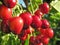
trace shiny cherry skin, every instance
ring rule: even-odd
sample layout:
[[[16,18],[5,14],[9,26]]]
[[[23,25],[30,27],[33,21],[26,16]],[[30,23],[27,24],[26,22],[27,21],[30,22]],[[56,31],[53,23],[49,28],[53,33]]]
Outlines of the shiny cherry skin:
[[[43,45],[43,43],[41,42],[38,44],[36,45]]]
[[[3,19],[8,19],[12,17],[12,9],[5,7],[7,6],[1,5],[0,8],[0,18]]]
[[[9,27],[8,20],[3,20],[1,23],[1,28],[2,32],[6,33],[10,33],[11,32]]]
[[[42,21],[42,25],[41,28],[45,29],[50,27],[50,22],[49,24],[48,20],[44,19],[42,20],[40,21]]]
[[[50,38],[53,38],[54,34],[54,31],[50,28],[47,29],[45,34]]]
[[[18,34],[18,38],[22,41],[25,41],[27,39],[28,35],[29,34],[27,34],[23,32],[23,34],[22,32],[19,36]]]
[[[13,33],[17,34],[21,34],[20,33],[22,30],[23,26],[24,22],[23,24],[23,19],[20,17],[14,17],[10,19],[9,22],[10,29]]]
[[[44,44],[48,45],[46,44],[48,44],[50,39],[46,36],[45,36],[41,38],[41,40],[43,43]]]
[[[5,5],[6,6],[9,8],[11,8],[15,7],[15,6],[17,2],[17,0],[3,0],[3,2]]]
[[[33,14],[37,15],[41,20],[43,14],[39,9]]]
[[[30,40],[30,43],[34,44],[36,39],[34,36],[31,36],[29,42]]]
[[[42,23],[40,18],[37,16],[35,15],[31,17],[33,18],[31,26],[35,28],[37,28],[41,27]]]
[[[28,35],[26,32],[26,30],[22,30],[20,34],[19,33],[18,37],[21,41],[25,41],[27,39]]]
[[[38,31],[40,31],[40,34],[45,35],[46,31],[46,29],[42,29],[42,28]]]
[[[49,6],[47,2],[44,3],[40,5],[39,6],[40,11],[44,14],[48,14],[49,12]]]
[[[20,17],[23,19],[24,23],[24,27],[28,27],[32,22],[32,17],[30,13],[29,12],[25,12],[21,14],[20,13]]]

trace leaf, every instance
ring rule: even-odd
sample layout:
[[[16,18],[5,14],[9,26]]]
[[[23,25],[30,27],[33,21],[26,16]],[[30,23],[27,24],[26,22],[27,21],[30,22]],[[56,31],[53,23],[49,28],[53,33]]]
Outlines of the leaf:
[[[10,34],[5,34],[7,35],[2,36],[2,40],[6,41],[10,40],[9,39]]]
[[[38,3],[43,3],[43,0],[34,0]]]
[[[29,43],[30,35],[28,33],[28,38],[26,40],[24,45],[29,45]]]
[[[60,4],[60,1],[52,1],[51,4],[51,6],[55,8],[59,13],[60,11],[60,6],[59,8]]]
[[[28,39],[26,40],[24,45],[29,45],[29,40]]]

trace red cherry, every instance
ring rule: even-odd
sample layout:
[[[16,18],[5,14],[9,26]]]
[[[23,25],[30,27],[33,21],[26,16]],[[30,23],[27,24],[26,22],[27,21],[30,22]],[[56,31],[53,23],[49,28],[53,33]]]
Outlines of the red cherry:
[[[23,39],[23,41],[27,39],[27,35],[24,35],[24,36],[20,38],[22,41]]]
[[[9,24],[8,25],[8,20],[3,20],[1,23],[1,28],[2,32],[7,33],[11,32],[10,31]]]
[[[40,33],[43,35],[45,35],[46,29],[40,29]]]
[[[41,40],[44,44],[48,44],[50,39],[47,37],[45,36],[41,38]]]
[[[24,21],[24,25],[25,27],[29,26],[32,22],[32,17],[30,13],[29,12],[25,12],[21,14],[20,15],[20,16],[23,20]]]
[[[36,36],[36,40],[41,40],[42,37],[44,37],[44,35],[40,34]]]
[[[30,33],[34,32],[34,30],[30,25],[29,28],[26,29],[26,33],[28,34],[32,34]]]
[[[37,10],[34,14],[37,15],[41,20],[43,13],[39,10]]]
[[[21,30],[22,32],[23,25],[23,21],[21,17],[14,17],[9,20],[9,25],[12,32],[16,34],[20,34]]]
[[[44,3],[40,5],[39,6],[40,11],[45,14],[48,14],[49,12],[49,7],[48,3],[44,2],[46,3]]]
[[[37,37],[34,44],[36,45],[40,43],[41,41],[39,37]]]
[[[7,7],[12,8],[16,5],[17,0],[3,0],[3,2]]]
[[[41,43],[41,38],[44,36],[40,34],[36,36],[36,39],[34,44],[37,45],[43,45],[42,41]]]
[[[48,21],[49,20],[44,19],[42,20],[42,24],[41,28],[45,29],[50,27],[50,25]]]
[[[18,36],[21,41],[25,41],[27,39],[28,33],[27,35],[26,30],[22,30],[20,34]]]
[[[46,35],[50,38],[52,38],[54,35],[54,31],[50,28],[49,27],[46,31]]]
[[[38,44],[36,45],[43,45],[43,43],[41,42]]]
[[[29,42],[30,40],[30,43],[34,44],[36,39],[35,38],[34,36],[31,36]]]
[[[37,28],[41,27],[42,23],[39,17],[35,15],[33,16],[32,25],[31,23],[32,27]]]
[[[26,40],[28,35],[23,32],[22,34],[18,35],[18,36],[21,41],[25,41]]]
[[[37,35],[36,38],[36,40],[40,40],[42,36],[43,35]]]
[[[7,6],[1,5],[0,8],[0,17],[3,19],[8,19],[12,17],[12,9],[5,7]]]

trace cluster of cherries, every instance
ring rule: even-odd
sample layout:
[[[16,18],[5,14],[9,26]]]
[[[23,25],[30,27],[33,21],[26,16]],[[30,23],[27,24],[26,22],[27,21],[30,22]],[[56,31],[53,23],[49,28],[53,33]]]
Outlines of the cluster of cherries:
[[[52,38],[54,34],[53,30],[50,28],[50,24],[47,19],[42,19],[42,18],[44,14],[48,14],[49,12],[49,6],[46,2],[42,4],[39,5],[39,8],[34,14],[33,16],[32,14],[28,12],[24,12],[19,15],[20,16],[14,17],[12,15],[12,9],[16,4],[17,0],[3,0],[3,4],[1,5],[0,6],[0,19],[2,19],[1,26],[1,30],[6,33],[12,32],[13,33],[19,36],[17,37],[23,42],[28,38],[28,34],[32,34],[36,32],[35,31],[39,32],[39,34],[35,36],[31,36],[29,40],[29,45],[47,45],[49,42],[50,38]],[[22,45],[24,45],[23,43]]]

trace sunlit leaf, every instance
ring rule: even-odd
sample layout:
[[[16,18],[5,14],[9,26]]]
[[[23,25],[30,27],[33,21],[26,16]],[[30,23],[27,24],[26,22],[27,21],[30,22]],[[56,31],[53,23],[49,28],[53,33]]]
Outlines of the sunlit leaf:
[[[52,1],[51,3],[51,7],[52,5],[59,13],[60,11],[60,6],[59,8],[60,4],[60,1]]]

